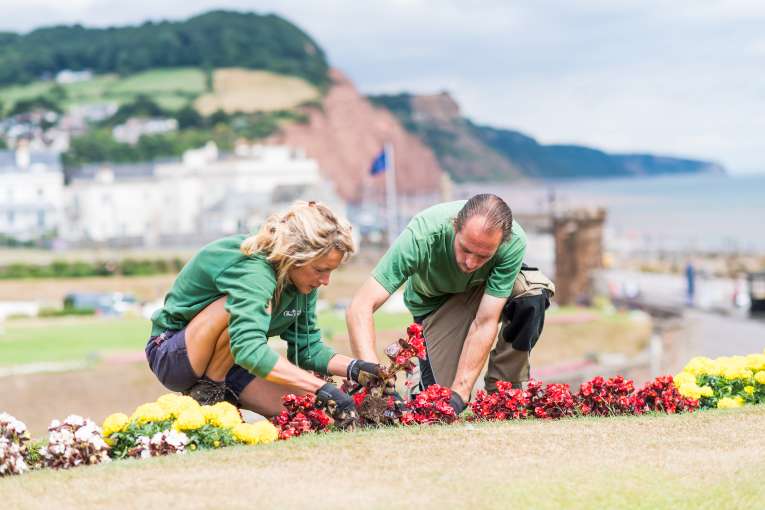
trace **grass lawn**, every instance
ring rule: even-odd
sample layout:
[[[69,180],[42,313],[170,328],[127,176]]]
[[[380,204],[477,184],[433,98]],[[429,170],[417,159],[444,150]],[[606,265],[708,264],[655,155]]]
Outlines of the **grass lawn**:
[[[72,318],[7,320],[0,336],[0,366],[45,362],[74,361],[96,359],[98,355],[118,351],[142,351],[150,330],[150,322],[141,318],[117,318],[80,317]],[[587,323],[557,324],[552,320],[546,325],[543,335],[534,351],[534,362],[538,366],[579,358],[591,352],[622,352],[628,355],[636,354],[645,346],[651,327],[650,322],[634,322],[628,314],[603,314],[593,313],[594,319]],[[344,313],[328,310],[319,314],[318,321],[326,340],[341,353],[350,353]],[[407,313],[394,313],[378,312],[375,317],[379,351],[403,334],[411,319]],[[553,309],[548,312],[549,317],[572,315],[571,309]]]
[[[761,439],[765,434],[765,405],[736,410],[699,412],[689,415],[509,422],[376,430],[309,436],[263,446],[243,447],[137,461],[131,460],[64,471],[40,471],[0,480],[4,505],[10,508],[253,508],[359,508],[368,509],[523,508],[546,509],[612,508],[627,509],[682,509],[761,508],[765,495],[765,451]]]
[[[10,320],[5,323],[5,330],[0,336],[0,366],[44,362],[72,361],[89,359],[100,354],[117,351],[138,351],[143,350],[150,331],[150,321],[139,318],[114,318],[83,317],[77,318],[21,320]],[[331,340],[334,335],[345,334],[345,322],[343,313],[329,311],[319,315],[319,323],[327,338]],[[378,329],[403,331],[409,320],[408,314],[394,314],[378,313],[376,319]]]

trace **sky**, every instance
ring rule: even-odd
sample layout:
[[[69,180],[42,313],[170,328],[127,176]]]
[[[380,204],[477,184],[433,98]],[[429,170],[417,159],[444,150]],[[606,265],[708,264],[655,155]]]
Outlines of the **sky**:
[[[614,152],[642,152],[707,159],[722,163],[732,173],[765,173],[765,30],[765,2],[693,0],[554,1],[462,0],[269,0],[257,1],[161,0],[150,4],[105,0],[3,0],[0,4],[0,30],[26,32],[42,25],[79,23],[88,26],[137,24],[146,20],[181,19],[213,9],[221,8],[280,14],[308,32],[326,51],[331,64],[348,74],[363,93],[436,93],[447,89],[474,122],[523,131],[543,143],[576,143]]]

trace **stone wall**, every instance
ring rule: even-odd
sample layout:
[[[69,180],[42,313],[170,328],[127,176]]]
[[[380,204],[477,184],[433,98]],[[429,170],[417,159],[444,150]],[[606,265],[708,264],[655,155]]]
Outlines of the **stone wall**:
[[[603,227],[606,217],[606,211],[602,209],[579,209],[556,216],[553,221],[553,229],[555,241],[555,251],[556,269],[555,273],[556,295],[556,301],[562,305],[569,305],[587,301],[591,296],[591,272],[602,267],[603,263]]]

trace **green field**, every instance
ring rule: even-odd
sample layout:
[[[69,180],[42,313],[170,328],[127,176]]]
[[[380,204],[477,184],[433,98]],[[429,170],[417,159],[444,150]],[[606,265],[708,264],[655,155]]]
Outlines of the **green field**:
[[[174,68],[172,69],[157,69],[135,74],[122,78],[117,75],[101,75],[86,81],[62,85],[68,95],[63,105],[70,107],[83,104],[113,101],[120,104],[130,101],[140,94],[149,96],[162,107],[169,109],[177,109],[191,103],[194,98],[206,91],[206,77],[202,70],[194,68]],[[16,102],[23,99],[30,99],[44,94],[56,85],[52,82],[36,82],[26,85],[0,88],[0,100],[8,109]]]
[[[727,509],[762,508],[765,497],[765,454],[762,438],[765,434],[765,405],[733,410],[713,410],[684,415],[601,418],[578,418],[555,421],[532,420],[373,430],[305,436],[285,442],[140,460],[130,460],[63,471],[43,470],[0,480],[3,503],[10,508],[137,508],[268,508],[449,509],[453,508],[616,509]]]
[[[45,362],[61,362],[95,360],[101,355],[122,351],[142,351],[150,328],[149,321],[137,318],[116,318],[80,317],[76,318],[27,319],[9,320],[4,323],[4,331],[0,333],[0,366]],[[555,308],[548,311],[549,320],[545,327],[543,337],[535,349],[535,361],[541,365],[553,364],[599,352],[621,352],[632,356],[646,347],[651,330],[651,321],[636,320],[626,313],[604,313],[593,309]],[[319,314],[318,319],[324,338],[340,352],[349,352],[345,318],[342,312],[328,310]],[[409,314],[379,312],[374,315],[378,335],[378,347],[382,348],[402,335],[411,318]],[[556,323],[556,319],[585,314],[593,319],[583,323]]]
[[[150,324],[148,320],[137,318],[92,318],[21,320],[13,320],[5,322],[4,331],[0,336],[0,366],[15,365],[42,362],[53,362],[76,361],[94,359],[99,355],[111,352],[124,351],[139,351],[143,350],[150,331]],[[331,341],[333,337],[345,334],[346,330],[343,313],[328,311],[320,314],[318,320],[326,339]],[[376,324],[379,330],[403,330],[410,319],[407,314],[395,314],[377,313]]]

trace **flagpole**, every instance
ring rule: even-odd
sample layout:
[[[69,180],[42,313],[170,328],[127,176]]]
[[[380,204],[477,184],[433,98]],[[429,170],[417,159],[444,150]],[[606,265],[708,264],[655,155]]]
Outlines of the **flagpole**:
[[[393,145],[390,143],[385,143],[384,148],[387,167],[385,172],[386,184],[387,234],[389,245],[392,245],[398,234],[398,211],[397,202],[396,175]]]

